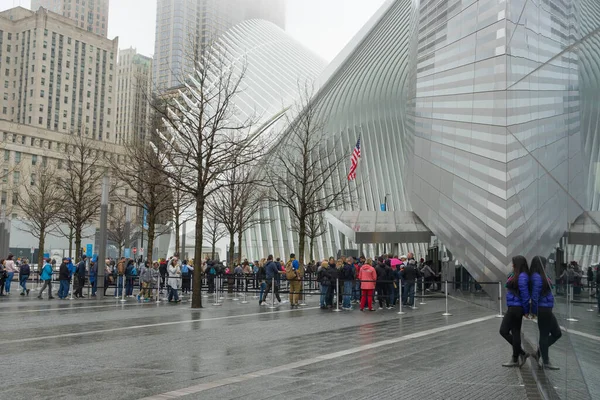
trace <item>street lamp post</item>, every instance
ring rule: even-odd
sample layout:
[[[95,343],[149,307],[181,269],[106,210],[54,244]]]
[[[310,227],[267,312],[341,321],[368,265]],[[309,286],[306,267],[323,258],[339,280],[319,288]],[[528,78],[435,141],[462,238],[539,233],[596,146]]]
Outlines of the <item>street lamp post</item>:
[[[99,243],[97,265],[97,275],[96,280],[98,289],[96,295],[98,299],[104,297],[104,283],[105,285],[104,275],[106,264],[107,229],[109,193],[110,182],[108,176],[104,176],[102,182],[102,190],[101,201],[100,216],[99,239]]]

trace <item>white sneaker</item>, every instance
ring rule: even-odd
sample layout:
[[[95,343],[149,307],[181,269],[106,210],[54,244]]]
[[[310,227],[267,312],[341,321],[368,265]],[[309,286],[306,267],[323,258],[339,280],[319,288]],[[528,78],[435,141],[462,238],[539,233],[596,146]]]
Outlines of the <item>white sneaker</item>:
[[[264,301],[259,304],[261,306],[266,306],[266,304]]]

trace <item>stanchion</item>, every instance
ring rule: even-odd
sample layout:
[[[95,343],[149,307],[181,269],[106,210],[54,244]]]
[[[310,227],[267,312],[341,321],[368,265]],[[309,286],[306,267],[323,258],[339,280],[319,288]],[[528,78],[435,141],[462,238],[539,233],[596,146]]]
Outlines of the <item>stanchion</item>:
[[[304,306],[308,305],[305,303],[305,293],[304,288],[305,290],[304,282],[302,279],[301,283],[300,288],[300,301],[299,306]]]
[[[418,307],[416,307],[416,293],[414,293],[413,296],[413,303],[411,307],[412,310],[418,309]],[[412,290],[414,291],[412,292],[416,292],[416,285],[418,284],[416,281],[415,283]],[[409,296],[410,296],[410,292],[406,294]]]
[[[448,283],[449,282],[445,281],[445,313],[441,314],[444,316],[453,316],[451,315],[453,314],[449,313],[448,306]]]
[[[402,282],[403,281],[399,280],[399,312],[396,314],[400,315],[404,315],[406,313],[403,311],[403,307],[402,290]]]
[[[156,302],[155,302],[157,305],[160,304],[160,276],[157,281],[156,294]]]
[[[260,289],[260,283],[257,277],[257,274],[254,275],[255,289],[255,293],[252,297],[253,299],[257,299],[260,297],[256,294],[256,290]]]
[[[119,276],[117,276],[117,279],[115,285],[115,296],[114,294],[115,299],[118,299],[119,295],[118,297],[119,280]]]
[[[239,303],[242,304],[248,304],[249,302],[248,303],[246,296],[247,298],[246,292],[243,292],[244,297],[243,300]]]
[[[276,307],[274,303],[275,296],[275,292],[274,277],[272,278],[271,295],[272,302],[271,306],[267,307],[270,309],[275,309]]]
[[[573,290],[572,285],[568,283],[567,286],[567,299],[568,317],[566,320],[570,322],[578,322],[578,319],[572,317],[572,308],[573,294]]]
[[[222,304],[223,303],[219,303],[218,292],[215,287],[215,290],[213,292],[214,301],[213,306],[221,306]]]
[[[223,300],[225,299],[224,292],[224,281],[223,283],[224,279],[222,275],[217,278],[219,278],[218,281],[219,282],[218,286],[220,294],[219,299],[219,300]]]
[[[233,287],[234,295],[234,299],[233,297],[232,301],[239,301],[240,299],[238,298],[239,288],[239,276],[234,276],[234,289]]]
[[[121,288],[122,290],[122,297],[120,301],[122,303],[126,302],[125,297],[125,282],[126,278],[127,277],[123,276]]]
[[[591,293],[591,285],[588,290],[588,303],[589,305],[587,310],[585,311],[589,312],[593,312],[595,311],[593,307],[593,305]]]
[[[336,278],[336,295],[335,293],[336,309],[332,311],[336,312],[341,312],[341,310],[339,308],[339,280],[340,279]]]
[[[427,303],[425,301],[425,283],[423,279],[421,281],[422,295],[421,302],[418,304],[422,305],[426,305]]]
[[[499,293],[498,291],[499,310],[499,314],[496,315],[496,318],[503,318],[502,296],[502,283],[500,282],[498,282],[498,287]]]
[[[69,300],[74,300],[73,294],[74,280],[74,274],[71,278],[70,287],[70,296]]]

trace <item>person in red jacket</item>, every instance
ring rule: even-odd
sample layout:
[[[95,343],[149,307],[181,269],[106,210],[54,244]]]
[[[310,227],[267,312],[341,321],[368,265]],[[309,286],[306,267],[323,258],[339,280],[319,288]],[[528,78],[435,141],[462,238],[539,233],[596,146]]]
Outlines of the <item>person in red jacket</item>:
[[[377,277],[376,272],[372,265],[372,259],[369,258],[360,270],[359,275],[359,279],[361,282],[361,288],[362,294],[360,306],[360,310],[363,311],[365,306],[368,302],[369,311],[375,311],[372,306],[373,296],[373,292],[375,288]]]

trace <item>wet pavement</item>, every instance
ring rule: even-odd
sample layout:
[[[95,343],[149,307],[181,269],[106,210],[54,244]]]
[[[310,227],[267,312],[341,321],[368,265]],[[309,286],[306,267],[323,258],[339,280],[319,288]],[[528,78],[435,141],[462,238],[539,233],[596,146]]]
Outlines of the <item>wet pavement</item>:
[[[428,299],[426,304],[399,317],[397,310],[336,312],[319,310],[317,296],[307,298],[307,307],[291,311],[286,303],[273,310],[261,307],[252,298],[248,305],[226,299],[223,306],[192,310],[188,304],[141,304],[132,299],[123,304],[112,298],[104,300],[42,300],[12,296],[0,299],[0,334],[2,338],[3,384],[0,388],[0,399],[138,399],[142,398],[263,399],[284,397],[288,399],[376,399],[385,398],[420,399],[532,399],[532,383],[521,371],[500,367],[510,356],[510,348],[498,335],[499,321],[492,310],[451,299],[449,304],[452,317],[443,317],[444,299]]]

